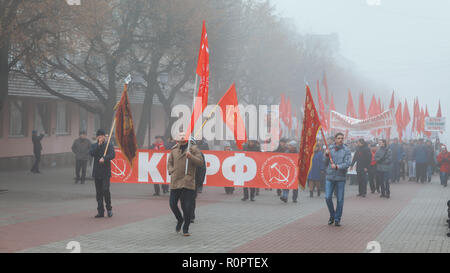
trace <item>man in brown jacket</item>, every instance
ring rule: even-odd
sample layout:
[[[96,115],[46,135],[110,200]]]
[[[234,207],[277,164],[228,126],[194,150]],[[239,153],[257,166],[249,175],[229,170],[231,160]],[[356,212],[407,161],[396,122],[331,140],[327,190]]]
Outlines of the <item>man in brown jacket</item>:
[[[170,191],[170,207],[177,219],[176,232],[180,232],[183,224],[183,236],[190,236],[189,230],[189,226],[191,222],[192,205],[193,203],[195,192],[195,177],[196,167],[202,165],[203,161],[199,150],[195,145],[191,145],[189,151],[187,151],[188,143],[185,139],[185,133],[180,133],[178,137],[177,144],[171,150],[168,162],[168,171],[171,176]],[[183,216],[181,213],[178,206],[178,201],[181,201],[181,208],[183,212]],[[188,160],[187,176],[185,173],[185,168],[187,158]]]

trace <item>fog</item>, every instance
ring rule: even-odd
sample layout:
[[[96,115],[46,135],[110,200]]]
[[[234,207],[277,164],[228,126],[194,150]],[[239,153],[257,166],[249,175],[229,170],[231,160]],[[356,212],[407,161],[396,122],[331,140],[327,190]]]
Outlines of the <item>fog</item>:
[[[357,72],[387,89],[381,90],[369,90],[370,95],[379,92],[391,94],[394,89],[396,94],[396,106],[399,96],[402,102],[407,97],[410,111],[412,103],[414,97],[418,97],[421,105],[427,104],[431,116],[435,116],[438,108],[438,101],[441,100],[442,112],[443,116],[449,116],[450,111],[446,104],[450,99],[450,79],[449,75],[450,67],[450,38],[449,34],[450,20],[447,13],[450,9],[450,2],[443,0],[428,1],[412,0],[348,0],[344,1],[328,0],[309,1],[305,0],[271,0],[280,16],[292,18],[301,33],[327,34],[335,32],[339,35],[340,49],[340,54],[354,63]],[[449,135],[447,131],[443,138],[448,139]],[[390,101],[384,101],[385,107]],[[334,90],[331,84],[330,91]],[[363,90],[351,90],[359,92]]]

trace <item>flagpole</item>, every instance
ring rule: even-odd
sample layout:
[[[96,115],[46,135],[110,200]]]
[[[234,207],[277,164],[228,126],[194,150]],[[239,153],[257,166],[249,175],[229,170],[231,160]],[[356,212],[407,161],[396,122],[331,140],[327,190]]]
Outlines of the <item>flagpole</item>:
[[[108,137],[108,141],[106,147],[106,149],[105,149],[103,157],[105,157],[109,146],[112,134],[115,127],[116,121],[115,116],[113,122],[110,132],[110,133]]]
[[[194,88],[193,95],[192,110],[192,116],[194,116],[195,112],[194,114],[195,108],[194,110],[195,105],[195,101],[196,95],[195,95],[197,88],[198,80],[198,76],[196,72],[196,74]],[[191,143],[190,139],[191,133],[190,133],[188,137],[188,143],[187,152],[189,152],[190,151]],[[187,175],[188,163],[189,158],[186,159],[185,168],[185,175]],[[195,124],[194,122],[192,130],[194,130],[195,126]]]

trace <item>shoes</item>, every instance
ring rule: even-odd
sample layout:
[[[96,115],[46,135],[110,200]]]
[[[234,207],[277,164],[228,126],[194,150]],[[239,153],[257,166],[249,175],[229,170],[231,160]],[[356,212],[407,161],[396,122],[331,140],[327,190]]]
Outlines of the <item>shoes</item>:
[[[390,198],[390,194],[389,194],[384,197],[388,199]]]
[[[194,223],[195,222],[193,218],[192,220],[191,218],[190,223]]]
[[[245,197],[240,200],[242,201],[247,201],[248,199],[249,198]]]
[[[364,194],[362,194],[361,197],[366,197],[366,195]]]
[[[158,193],[154,193],[153,196],[160,196],[160,194]]]
[[[251,198],[250,201],[255,201],[255,199],[253,198]]]
[[[335,221],[335,226],[341,226],[339,221]]]
[[[385,198],[386,196],[382,194],[381,196],[380,194],[380,198]]]
[[[183,236],[187,237],[192,235],[188,232],[184,232],[183,235]]]
[[[80,184],[85,184],[85,181],[83,180],[82,179]]]
[[[176,226],[176,231],[178,234],[181,230],[182,225],[184,221],[182,219],[180,222],[179,220]]]
[[[311,190],[310,192],[310,198],[314,197],[313,196],[313,192]]]
[[[332,217],[330,217],[328,223],[328,225],[332,225],[334,222],[334,218]]]
[[[104,216],[104,214],[103,213],[99,213],[93,217],[98,218],[103,218]]]
[[[297,200],[293,200],[293,203],[297,203]]]
[[[112,217],[113,215],[112,210],[108,210],[107,213],[108,217]]]
[[[287,203],[287,198],[285,198],[282,196],[281,195],[280,200],[281,200],[286,203]]]

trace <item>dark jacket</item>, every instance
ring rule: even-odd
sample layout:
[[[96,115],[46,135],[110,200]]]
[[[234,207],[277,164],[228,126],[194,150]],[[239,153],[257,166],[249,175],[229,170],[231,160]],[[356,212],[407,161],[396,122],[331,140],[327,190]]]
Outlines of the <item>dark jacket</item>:
[[[195,174],[195,180],[196,188],[198,188],[202,186],[205,179],[206,171],[206,161],[203,153],[201,152],[200,152],[203,162],[203,164],[199,166],[197,166]]]
[[[75,140],[72,146],[72,150],[73,152],[76,156],[76,160],[88,160],[89,158],[89,153],[91,145],[91,144],[90,140],[86,138],[82,139],[83,138],[79,138]]]
[[[40,136],[33,134],[32,137],[33,148],[33,152],[36,154],[40,154],[42,150],[42,146],[41,141],[43,139],[44,135],[42,133]]]
[[[321,172],[325,170],[325,167],[323,157],[324,156],[323,152],[319,150],[313,155],[312,163],[310,171],[309,170],[308,180],[320,181],[321,179]]]
[[[392,153],[389,147],[380,147],[377,151],[374,159],[377,163],[376,162],[376,167],[377,171],[383,172],[387,172],[391,169],[392,157]]]
[[[352,161],[351,166],[353,167],[355,163],[357,163],[356,170],[357,172],[361,172],[370,167],[370,164],[372,159],[372,155],[370,150],[367,144],[366,145],[359,147],[355,153]]]
[[[329,146],[330,152],[333,162],[338,168],[337,170],[332,168],[329,156],[324,156],[324,163],[327,168],[326,171],[326,179],[330,181],[345,181],[348,167],[351,165],[351,161],[352,157],[350,149],[345,145],[335,146],[337,145],[333,144]]]
[[[427,162],[427,149],[424,144],[419,144],[415,147],[414,151],[414,155],[416,162],[417,163],[422,164]]]
[[[104,158],[104,163],[100,163],[99,161],[103,156],[104,152],[106,148],[106,143],[105,141],[102,145],[98,145],[98,143],[96,143],[92,144],[89,152],[90,154],[94,159],[93,172],[92,176],[95,178],[100,179],[110,178],[111,176],[111,160],[115,158],[115,152],[113,147],[110,142],[107,152]]]

